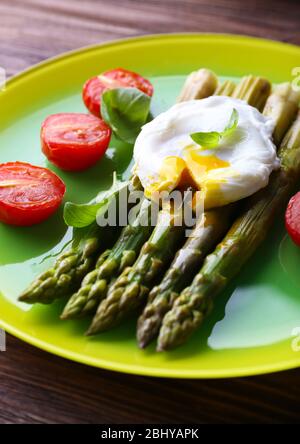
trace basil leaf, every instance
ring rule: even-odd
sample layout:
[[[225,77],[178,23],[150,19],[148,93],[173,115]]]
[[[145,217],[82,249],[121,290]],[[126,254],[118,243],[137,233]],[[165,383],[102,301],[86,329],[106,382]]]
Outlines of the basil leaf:
[[[236,129],[238,125],[239,115],[237,110],[233,109],[231,116],[228,123],[225,128],[222,132],[218,132],[214,131],[210,132],[198,132],[190,134],[190,136],[194,142],[195,142],[199,145],[204,149],[209,149],[216,148],[220,143],[223,138],[228,136],[233,133]]]
[[[151,98],[141,91],[135,88],[117,88],[115,89],[110,89],[104,92],[101,99],[101,116],[112,129],[115,135],[120,139],[128,143],[133,144],[142,127],[147,121],[149,115],[150,109]]]
[[[101,209],[107,210],[107,200],[105,199],[102,203],[96,204],[76,204],[69,202],[66,203],[64,209],[64,218],[66,225],[78,228],[82,228],[87,226],[91,224],[95,221],[98,211]]]
[[[219,132],[198,132],[191,134],[191,136],[192,140],[203,147],[208,148],[212,148],[216,147],[219,143],[221,139],[221,136]]]
[[[231,115],[229,122],[225,128],[222,134],[222,136],[227,136],[231,134],[237,128],[239,117],[238,111],[234,108]]]
[[[64,209],[64,220],[67,225],[72,227],[79,228],[83,228],[88,226],[95,222],[97,217],[99,217],[107,211],[110,204],[117,196],[122,190],[128,187],[129,182],[123,182],[118,180],[114,172],[113,184],[109,190],[100,192],[93,200],[86,204],[77,204],[70,202],[66,202]]]

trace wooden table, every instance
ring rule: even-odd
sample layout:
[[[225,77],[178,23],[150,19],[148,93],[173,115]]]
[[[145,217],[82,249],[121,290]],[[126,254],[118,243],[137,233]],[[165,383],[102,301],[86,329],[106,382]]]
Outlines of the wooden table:
[[[94,369],[70,362],[43,352],[9,336],[6,353],[0,353],[0,423],[195,423],[238,423],[243,422],[300,423],[300,370],[265,376],[232,380],[204,381],[165,380],[131,376]],[[189,31],[208,32],[226,32],[255,35],[300,44],[300,5],[298,0],[246,0],[120,0],[0,0],[0,64],[12,75],[29,66],[49,57],[77,47],[118,38],[150,33]]]

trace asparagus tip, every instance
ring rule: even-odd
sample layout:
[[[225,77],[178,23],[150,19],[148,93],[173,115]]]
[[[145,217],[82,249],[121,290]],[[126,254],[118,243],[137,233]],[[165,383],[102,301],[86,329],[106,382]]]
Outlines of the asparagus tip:
[[[168,335],[166,334],[164,326],[162,326],[160,333],[158,337],[157,344],[156,348],[157,352],[162,352],[167,351],[172,347],[169,347],[170,342],[168,339]]]
[[[137,329],[137,339],[138,345],[140,349],[145,349],[152,341],[156,335],[155,336],[156,331],[155,329],[151,329],[146,323],[146,326],[144,325],[140,328]]]
[[[94,336],[98,334],[99,333],[106,331],[109,328],[105,328],[105,326],[103,325],[99,325],[101,324],[93,321],[92,322],[91,324],[85,333],[85,336]]]
[[[148,343],[147,341],[138,340],[138,345],[140,349],[145,349],[147,347]]]
[[[70,308],[67,304],[60,316],[61,321],[62,320],[66,320],[77,319],[81,316],[79,316],[79,311],[74,309],[72,311]]]
[[[23,292],[18,298],[18,301],[21,302],[23,302],[29,304],[34,304],[35,302],[39,302],[34,298],[32,297],[31,293],[27,292]]]
[[[25,294],[23,294],[18,297],[18,301],[23,302],[27,302],[27,298]]]
[[[98,331],[95,331],[95,329],[92,324],[88,329],[84,334],[84,335],[88,337],[96,335],[97,332],[98,334]]]
[[[176,348],[181,345],[181,342],[178,342],[178,343],[166,340],[166,341],[159,339],[156,347],[156,351],[159,352],[165,352],[170,351]]]

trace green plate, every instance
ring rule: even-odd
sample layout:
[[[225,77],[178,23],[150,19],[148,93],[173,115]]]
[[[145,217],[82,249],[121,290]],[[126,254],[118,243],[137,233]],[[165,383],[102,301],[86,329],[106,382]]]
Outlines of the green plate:
[[[140,351],[135,344],[135,319],[115,330],[91,339],[82,336],[89,322],[62,322],[58,318],[65,301],[59,301],[51,306],[28,306],[17,302],[17,296],[35,276],[52,263],[48,256],[58,253],[71,235],[64,225],[61,211],[44,224],[33,228],[16,228],[0,225],[0,326],[10,333],[31,344],[58,355],[90,365],[124,372],[156,376],[191,378],[207,378],[241,376],[271,372],[300,366],[300,304],[300,252],[286,236],[283,225],[283,217],[279,217],[269,237],[234,283],[216,302],[215,310],[203,327],[186,346],[171,353],[155,353],[154,345],[145,351]],[[88,78],[102,71],[120,66],[139,72],[153,81],[155,87],[154,114],[164,110],[173,103],[187,74],[200,67],[212,68],[222,78],[237,78],[250,73],[265,76],[274,82],[292,81],[291,69],[299,65],[300,48],[274,42],[238,36],[189,34],[151,36],[111,43],[80,50],[43,63],[10,80],[5,91],[0,93],[0,162],[20,160],[52,168],[45,160],[40,151],[39,132],[42,120],[51,113],[78,111],[85,111],[81,98],[82,83]],[[128,147],[119,145],[113,141],[106,157],[99,165],[81,174],[68,174],[56,170],[65,181],[68,189],[67,199],[79,202],[88,200],[100,189],[105,189],[110,183],[113,171],[127,175],[132,153]]]

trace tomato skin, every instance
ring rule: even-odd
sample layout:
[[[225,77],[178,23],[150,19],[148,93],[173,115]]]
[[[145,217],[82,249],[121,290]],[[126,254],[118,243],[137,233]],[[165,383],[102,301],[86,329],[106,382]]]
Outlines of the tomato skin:
[[[122,68],[104,72],[100,77],[106,77],[110,81],[112,81],[112,85],[106,84],[97,76],[87,80],[83,87],[83,100],[88,110],[93,114],[98,117],[101,115],[100,106],[100,99],[104,91],[113,87],[135,87],[151,97],[153,94],[153,86],[149,81],[138,74],[131,71],[126,70]]]
[[[294,243],[300,246],[300,192],[299,192],[294,196],[292,197],[288,205],[286,212],[285,218],[285,222],[286,228],[290,236]]]
[[[50,162],[62,169],[68,171],[80,171],[88,168],[95,164],[104,154],[108,147],[112,133],[110,128],[104,121],[89,114],[73,113],[61,113],[52,115],[46,118],[42,125],[41,132],[41,142],[42,150]]]
[[[100,98],[102,94],[106,89],[101,83],[99,77],[93,77],[85,82],[83,88],[83,92],[82,94],[85,105],[90,112],[97,117],[101,117],[100,106]]]
[[[66,191],[65,184],[56,174],[45,168],[37,167],[28,163],[20,162],[9,162],[11,163],[0,164],[0,185],[7,181],[12,181],[16,186],[0,187],[0,221],[10,225],[21,226],[29,226],[40,223],[47,219],[58,209],[61,204]],[[23,183],[16,184],[18,181]]]

